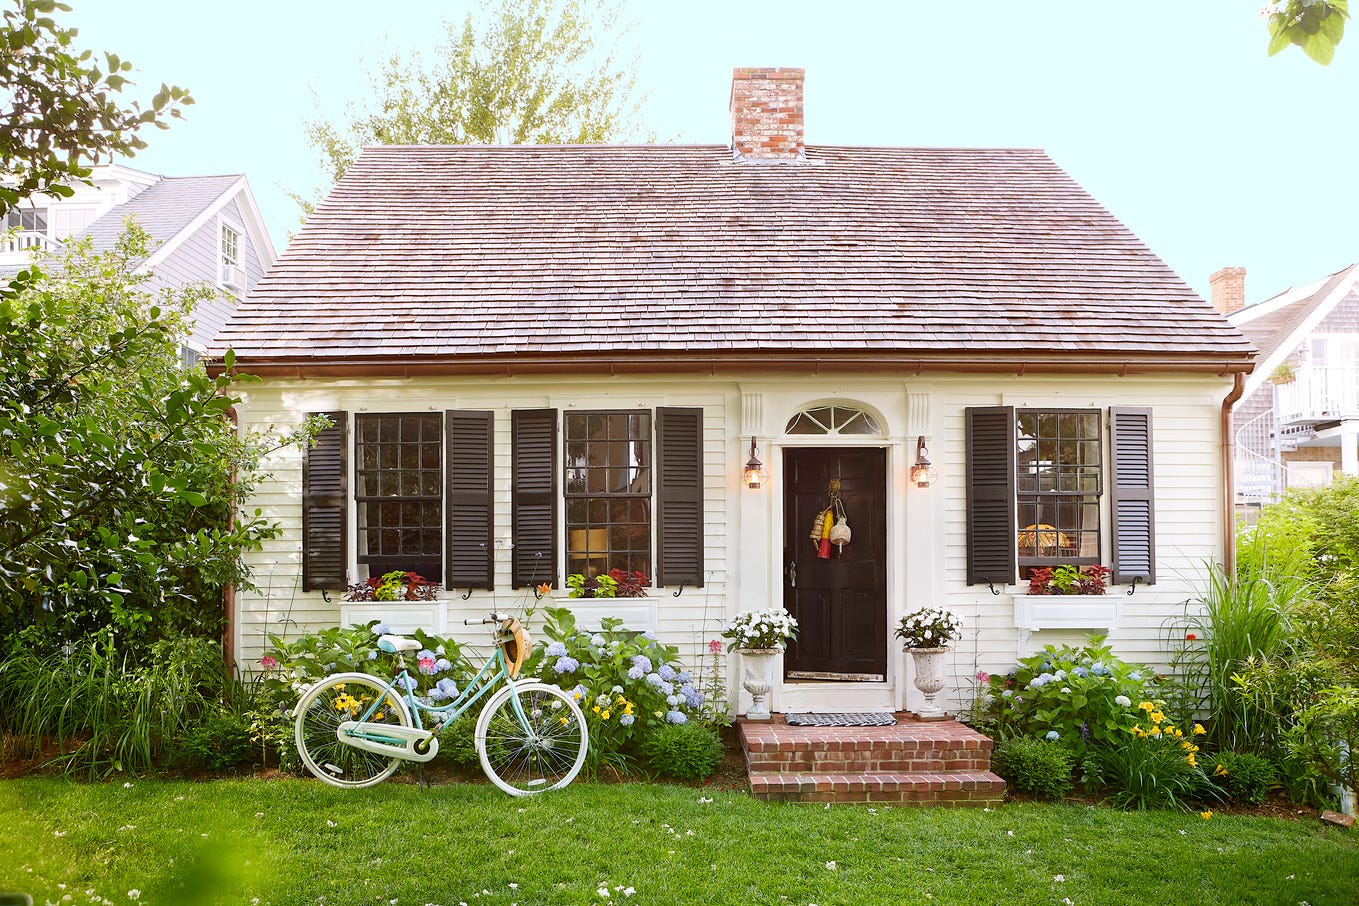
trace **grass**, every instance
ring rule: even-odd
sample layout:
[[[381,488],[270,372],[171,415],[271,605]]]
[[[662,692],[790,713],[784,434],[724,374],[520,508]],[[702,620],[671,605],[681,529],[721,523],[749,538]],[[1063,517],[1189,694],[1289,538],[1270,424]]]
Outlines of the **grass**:
[[[671,786],[578,784],[548,797],[517,801],[481,784],[451,784],[422,789],[410,783],[389,783],[372,790],[342,791],[300,780],[78,784],[61,780],[27,779],[0,783],[0,889],[30,892],[36,902],[130,903],[129,891],[138,890],[139,904],[472,904],[679,904],[1064,903],[1215,904],[1352,903],[1359,870],[1359,834],[1306,821],[1193,815],[1179,812],[1127,813],[1075,805],[1011,805],[994,811],[771,804],[742,795]]]

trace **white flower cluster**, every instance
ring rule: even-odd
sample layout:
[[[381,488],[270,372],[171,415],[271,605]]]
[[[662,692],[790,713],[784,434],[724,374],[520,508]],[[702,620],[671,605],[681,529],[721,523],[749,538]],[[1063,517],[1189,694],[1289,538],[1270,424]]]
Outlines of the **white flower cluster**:
[[[740,649],[783,649],[789,640],[796,638],[798,630],[797,621],[784,609],[762,611],[745,611],[732,618],[722,635],[733,640],[733,647]]]
[[[902,640],[905,648],[930,648],[946,646],[951,640],[960,638],[963,625],[962,617],[948,610],[937,607],[926,607],[902,618],[895,635]]]

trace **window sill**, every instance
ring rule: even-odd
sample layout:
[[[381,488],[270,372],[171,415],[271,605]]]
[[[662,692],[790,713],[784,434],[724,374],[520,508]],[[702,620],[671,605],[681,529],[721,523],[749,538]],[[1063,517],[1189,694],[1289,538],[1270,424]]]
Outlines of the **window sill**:
[[[1055,629],[1117,629],[1119,624],[1118,600],[1114,595],[1030,595],[1019,592],[1014,595],[1015,627],[1028,630]]]
[[[417,603],[380,602],[366,603],[342,603],[340,609],[340,626],[347,627],[356,624],[365,624],[376,619],[385,624],[395,633],[409,633],[418,628],[430,634],[443,635],[447,633],[447,612],[443,600]]]

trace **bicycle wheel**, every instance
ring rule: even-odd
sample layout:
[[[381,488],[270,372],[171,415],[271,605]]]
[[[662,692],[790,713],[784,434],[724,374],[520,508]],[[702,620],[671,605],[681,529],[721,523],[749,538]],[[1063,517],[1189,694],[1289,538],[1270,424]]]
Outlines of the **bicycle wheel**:
[[[557,687],[542,683],[524,683],[513,687],[507,686],[494,694],[481,711],[475,730],[475,744],[485,773],[494,784],[511,795],[524,796],[564,787],[577,776],[586,757],[588,734],[583,713],[573,699]],[[520,709],[514,707],[517,692]]]
[[[383,694],[387,684],[378,678],[362,673],[345,673],[329,676],[304,693],[295,709],[295,741],[301,760],[311,774],[332,785],[344,788],[357,788],[375,785],[390,776],[400,765],[401,759],[362,750],[341,742],[336,731],[342,722],[359,718],[373,701]],[[387,694],[385,705],[370,717],[369,721],[407,727],[412,724],[405,702],[392,692]]]

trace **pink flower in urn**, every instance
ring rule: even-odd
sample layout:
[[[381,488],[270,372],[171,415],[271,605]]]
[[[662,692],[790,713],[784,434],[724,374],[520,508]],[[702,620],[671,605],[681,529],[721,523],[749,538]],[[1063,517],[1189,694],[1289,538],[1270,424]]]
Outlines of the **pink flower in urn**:
[[[260,663],[263,669],[268,670],[275,669],[278,665],[278,661],[273,657],[269,655],[266,655],[261,658]]]
[[[721,653],[722,649],[722,644],[720,640],[714,639],[709,642],[708,645],[709,653],[715,655]]]
[[[976,674],[976,680],[981,683],[988,683],[990,679],[990,675],[987,671],[979,670]]]

